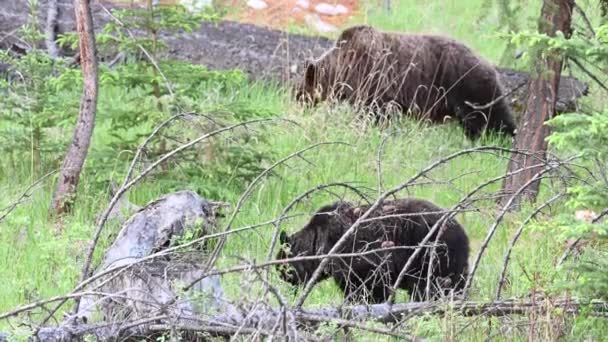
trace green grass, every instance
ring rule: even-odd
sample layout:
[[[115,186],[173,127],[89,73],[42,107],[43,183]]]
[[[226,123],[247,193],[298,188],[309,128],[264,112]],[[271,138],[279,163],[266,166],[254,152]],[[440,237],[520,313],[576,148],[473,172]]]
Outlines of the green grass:
[[[386,130],[360,125],[349,107],[322,105],[311,111],[305,111],[290,100],[286,92],[276,87],[262,84],[248,84],[228,98],[212,92],[199,108],[224,107],[237,112],[243,105],[265,113],[280,113],[281,120],[264,125],[265,148],[272,151],[276,160],[316,143],[325,142],[346,143],[319,146],[277,168],[274,174],[257,184],[236,219],[233,228],[251,225],[276,218],[287,204],[304,191],[328,182],[350,182],[363,189],[372,199],[379,191],[392,188],[406,181],[426,166],[462,149],[484,144],[503,145],[507,142],[490,139],[473,143],[466,139],[457,124],[430,125],[405,119]],[[57,222],[48,218],[49,203],[54,187],[54,178],[42,184],[30,198],[0,223],[0,313],[35,300],[68,293],[77,281],[87,245],[92,234],[96,217],[106,206],[109,189],[99,181],[117,177],[124,172],[125,164],[117,160],[114,164],[101,168],[88,162],[80,184],[78,199],[74,213]],[[389,17],[374,10],[356,20],[392,30],[422,31],[449,34],[470,44],[483,55],[496,62],[500,57],[505,43],[493,37],[498,18],[493,8],[479,21],[483,1],[437,1],[426,3],[412,1],[393,1],[395,8]],[[563,248],[563,241],[556,237],[558,232],[526,229],[513,253],[508,275],[509,281],[502,298],[525,297],[531,290],[555,292],[557,281],[567,281],[570,273],[555,269],[555,263]],[[479,184],[505,172],[508,154],[477,153],[458,158],[435,169],[426,179],[436,183],[410,187],[398,195],[423,197],[445,207],[451,206]],[[608,327],[605,321],[597,321],[583,316],[560,323],[561,314],[557,310],[544,317],[517,317],[517,321],[492,319],[493,332],[519,323],[522,327],[497,336],[499,340],[552,339],[559,329],[567,340],[600,340]],[[513,233],[533,208],[525,207],[520,212],[507,214],[485,253],[473,284],[471,299],[478,300],[493,300],[504,256]],[[177,187],[194,189],[223,188],[221,199],[235,205],[244,189],[237,184],[226,185],[225,179],[201,181],[182,175],[176,167],[167,175],[154,175],[131,190],[127,197],[140,206]],[[454,314],[441,317],[422,317],[408,323],[408,332],[436,340],[484,340],[489,324],[487,318],[465,318]],[[216,266],[220,268],[238,265],[241,258],[262,262],[267,254],[273,227],[265,227],[231,236]],[[31,181],[29,156],[25,154],[12,166],[0,159],[0,209],[14,201]],[[475,204],[478,211],[461,214],[456,218],[466,227],[474,257],[498,213],[493,200],[484,200]],[[293,211],[302,215],[284,223],[283,227],[292,233],[300,228],[317,208],[340,196],[356,201],[357,195],[336,187],[332,193],[322,192],[310,197]],[[316,286],[306,303],[309,308],[340,304],[341,295],[333,283],[328,281]],[[231,298],[238,298],[245,290],[251,275],[230,274],[223,277],[222,283]],[[105,110],[121,97],[122,89],[112,88],[102,90],[99,116],[103,119]],[[95,133],[93,149],[102,149],[111,138],[108,125],[100,123]],[[271,281],[293,301],[297,295],[273,273]],[[97,257],[111,241],[108,237],[119,229],[115,223],[106,228]],[[381,158],[382,190],[378,181],[378,149],[389,133]],[[499,182],[483,192],[488,194],[499,189]],[[541,200],[549,197],[552,191],[545,186]],[[538,11],[537,4],[526,9],[532,16]],[[525,323],[534,321],[536,331],[530,332]],[[357,340],[375,340],[370,335],[360,334]],[[0,322],[0,331],[10,328],[5,322]],[[559,212],[562,204],[556,204],[552,212]],[[400,293],[398,298],[403,301],[406,294]],[[58,165],[47,165],[48,171]]]

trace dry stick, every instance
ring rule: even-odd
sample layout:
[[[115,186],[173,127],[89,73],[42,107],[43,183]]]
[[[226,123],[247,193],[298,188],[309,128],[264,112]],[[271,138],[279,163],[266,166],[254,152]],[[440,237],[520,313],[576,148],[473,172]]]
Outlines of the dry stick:
[[[543,209],[562,197],[566,193],[561,192],[543,203],[534,210],[520,225],[518,229],[514,235],[511,241],[503,262],[503,267],[499,278],[498,285],[496,293],[495,300],[500,300],[501,292],[505,281],[508,264],[510,259],[511,253],[514,247],[522,233],[525,226],[540,213]]]
[[[287,306],[287,302],[278,290],[261,274],[257,268],[252,269],[256,276],[259,280],[264,285],[265,289],[273,295],[278,301],[281,308],[285,308]],[[281,320],[282,322],[283,315],[278,315],[276,323],[271,331],[272,334],[275,335],[280,326]]]
[[[472,269],[469,274],[463,290],[462,298],[466,300],[469,288],[474,277],[482,257],[499,224],[504,216],[509,210],[512,204],[523,192],[529,186],[535,182],[540,180],[545,173],[551,171],[559,166],[554,164],[550,163],[537,173],[529,180],[520,187],[508,200],[503,207],[499,215],[490,229],[478,253]],[[574,156],[564,162],[567,162],[578,157]]]
[[[396,135],[400,131],[395,131],[388,133],[382,140],[378,148],[377,163],[377,169],[378,191],[378,196],[382,194],[383,190],[382,169],[382,156],[384,149],[385,144],[392,135]]]
[[[348,145],[347,143],[339,142],[319,142],[321,143],[316,143],[293,153],[281,159],[270,166],[260,173],[249,185],[238,201],[233,212],[224,229],[224,231],[229,231],[236,217],[239,213],[242,206],[259,181],[275,168],[289,160],[319,146],[341,144]],[[209,260],[205,268],[205,271],[211,270],[219,254],[225,243],[226,238],[222,238],[215,247]],[[196,279],[183,288],[185,292],[199,281],[203,279],[205,276]]]
[[[489,103],[484,105],[477,105],[472,103],[468,101],[465,101],[465,104],[471,107],[472,109],[479,110],[487,109],[491,107],[506,97],[510,96],[513,93],[528,83],[527,81],[523,81],[515,87],[509,91],[509,92],[502,95],[497,98]]]
[[[578,4],[574,3],[574,9],[578,11],[581,16],[587,27],[595,38],[596,34],[596,33],[586,13]]]
[[[409,336],[403,333],[396,333],[390,329],[375,327],[356,322],[351,320],[338,318],[332,318],[324,317],[320,315],[316,315],[307,313],[297,313],[295,317],[310,322],[322,322],[333,323],[337,324],[341,327],[346,327],[353,328],[374,333],[389,336],[396,337],[402,340],[416,341],[415,337]]]
[[[17,200],[5,207],[0,210],[4,214],[0,215],[0,222],[4,220],[13,210],[21,204],[25,202],[31,196],[30,191],[44,181],[45,179],[58,172],[58,169],[50,172],[44,175],[29,186],[23,192]]]
[[[608,91],[608,87],[595,75],[589,70],[580,63],[577,58],[572,57],[568,57],[568,59],[572,61],[577,67],[591,78],[602,88],[606,91]]]
[[[493,151],[508,151],[514,153],[523,153],[523,152],[515,150],[497,147],[485,146],[487,147],[478,147],[459,151],[437,161],[426,167],[416,175],[406,182],[381,195],[369,208],[362,216],[360,216],[342,236],[331,249],[328,253],[330,255],[334,254],[345,242],[352,233],[361,225],[361,221],[365,219],[380,206],[387,197],[407,187],[416,180],[440,165],[460,156],[476,152]],[[320,276],[330,259],[323,259],[317,267],[306,285],[302,294],[295,305],[295,309],[300,309],[315,283]]]
[[[85,296],[106,296],[117,295],[113,293],[108,293],[96,291],[86,291],[82,292],[76,292],[71,294],[53,297],[42,300],[37,301],[4,313],[0,314],[0,321],[20,314],[43,306],[51,303],[68,299],[80,297]]]
[[[544,163],[537,164],[513,171],[491,179],[481,184],[471,191],[458,201],[458,203],[451,208],[451,214],[444,214],[432,227],[424,238],[419,244],[426,244],[434,233],[444,225],[444,223],[453,218],[457,213],[459,208],[476,193],[489,185],[515,174],[544,165]],[[392,287],[392,291],[387,301],[391,305],[394,301],[396,294],[396,290],[417,256],[421,253],[422,249],[416,249],[412,255],[408,259],[405,265],[400,272]]]
[[[422,248],[428,248],[433,247],[430,245],[424,245],[420,246],[397,246],[374,249],[362,252],[325,254],[305,256],[301,256],[289,258],[270,260],[272,261],[256,264],[239,265],[224,269],[211,271],[205,274],[205,277],[235,273],[246,271],[250,271],[254,268],[264,268],[270,266],[294,262],[307,261],[327,260],[343,258],[362,257],[381,252],[386,252],[400,250],[414,250]]]
[[[566,314],[578,314],[584,306],[590,308],[592,315],[602,315],[608,312],[608,303],[599,301],[583,303],[575,299],[567,298],[553,300],[550,308],[531,301],[457,302],[451,303],[425,302],[390,305],[386,304],[362,305],[348,307],[348,311],[355,315],[349,320],[341,319],[339,311],[334,308],[327,308],[294,312],[295,321],[306,326],[306,322],[314,322],[325,321],[348,325],[363,321],[373,320],[382,323],[388,323],[395,322],[395,319],[407,315],[440,315],[447,312],[460,311],[466,316],[491,316],[524,315],[532,312],[545,313],[557,307],[562,308]],[[214,331],[206,329],[219,329],[229,327],[236,328],[234,323],[242,324],[243,318],[220,314],[209,321],[193,316],[185,316],[177,317],[177,320],[200,322],[207,324],[201,331]],[[125,337],[125,333],[145,333],[150,331],[145,328],[141,330],[129,331],[136,327],[159,321],[168,320],[172,318],[164,315],[127,322],[112,335],[105,337],[118,339]],[[68,327],[61,327],[54,329],[57,333],[72,332],[75,339],[87,334],[97,335],[100,330],[112,325],[107,323],[100,325],[82,325],[72,329]],[[264,323],[276,320],[277,310],[259,310],[252,315],[259,319],[244,324],[245,328],[252,332],[258,327],[264,327]],[[375,333],[393,335],[381,328],[373,328]],[[165,324],[158,325],[165,328],[153,331],[170,331],[170,324]],[[368,328],[364,325],[360,325],[356,328]],[[247,328],[251,325],[255,328]],[[226,333],[235,333],[232,331]]]
[[[557,266],[561,266],[580,242],[583,238],[581,236],[574,241],[562,255],[559,260],[557,264]],[[600,221],[604,216],[608,215],[608,208],[607,208],[593,219],[592,219],[591,223],[594,224]]]

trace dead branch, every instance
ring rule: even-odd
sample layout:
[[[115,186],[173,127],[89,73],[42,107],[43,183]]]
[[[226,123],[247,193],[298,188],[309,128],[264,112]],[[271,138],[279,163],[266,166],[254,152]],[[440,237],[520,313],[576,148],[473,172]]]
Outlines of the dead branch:
[[[510,91],[498,97],[492,101],[488,103],[483,105],[477,104],[472,103],[468,101],[465,101],[465,104],[475,110],[482,110],[487,109],[493,106],[505,98],[510,96],[515,92],[527,84],[527,80],[521,82],[510,90]]]
[[[576,66],[588,76],[598,85],[603,89],[608,92],[608,86],[607,86],[595,75],[589,70],[579,61],[574,57],[568,57],[569,60],[573,62]]]
[[[463,197],[450,209],[451,213],[449,214],[445,214],[436,222],[434,226],[430,228],[427,234],[420,244],[427,244],[433,234],[444,227],[445,222],[453,218],[456,214],[472,197],[476,193],[486,187],[511,175],[511,173],[506,174],[493,178],[479,185]],[[413,263],[413,262],[421,250],[416,250],[409,258],[404,267],[403,267],[393,285],[393,291],[389,297],[388,302],[393,303],[395,298],[397,286],[402,280]],[[525,171],[525,167],[521,169],[513,171],[512,173],[517,173]],[[538,167],[538,165],[534,165],[531,167]],[[438,235],[442,233],[441,230]]]
[[[512,251],[519,238],[523,232],[524,227],[541,212],[544,208],[548,206],[564,195],[565,193],[561,192],[554,196],[537,207],[520,225],[513,237],[510,243],[506,254],[504,259],[503,266],[499,279],[495,299],[500,301],[501,291],[504,284],[508,265]]]
[[[370,326],[363,323],[371,320],[387,324],[396,322],[404,316],[413,317],[428,315],[441,315],[458,312],[463,316],[490,316],[527,315],[531,313],[546,313],[555,308],[561,308],[565,314],[571,315],[578,314],[582,310],[596,316],[604,316],[608,311],[608,303],[600,301],[585,302],[570,298],[560,298],[530,301],[504,301],[482,302],[467,301],[441,302],[420,302],[397,304],[382,304],[349,306],[339,309],[333,307],[307,310],[288,310],[290,320],[304,327],[315,327],[321,322],[330,322],[335,324],[364,330],[381,335],[395,336],[396,332],[386,329]],[[41,340],[46,340],[50,337],[59,338],[54,340],[81,341],[87,336],[95,337],[99,340],[120,340],[134,335],[142,338],[154,336],[158,333],[185,332],[195,332],[226,336],[231,336],[236,333],[243,334],[259,334],[281,338],[281,333],[269,333],[272,327],[282,314],[283,309],[255,309],[244,315],[240,313],[221,313],[208,319],[190,316],[174,317],[160,315],[134,321],[109,324],[85,325],[68,325],[41,328],[35,336]],[[397,336],[413,339],[401,333]],[[6,337],[0,336],[0,341],[5,341]],[[343,312],[347,312],[347,318],[344,318]]]
[[[463,299],[467,298],[469,288],[474,277],[482,257],[497,228],[505,214],[508,212],[512,204],[528,187],[542,179],[544,174],[556,168],[557,165],[548,164],[542,169],[536,173],[530,179],[520,186],[518,190],[512,194],[508,201],[503,206],[501,211],[490,228],[479,250],[472,268],[467,279],[463,292]]]
[[[32,190],[39,185],[45,180],[60,170],[53,170],[40,178],[33,183],[25,189],[23,193],[17,199],[7,206],[1,209],[0,210],[1,215],[0,216],[0,223],[14,210],[21,204],[27,201],[31,196],[31,190]]]

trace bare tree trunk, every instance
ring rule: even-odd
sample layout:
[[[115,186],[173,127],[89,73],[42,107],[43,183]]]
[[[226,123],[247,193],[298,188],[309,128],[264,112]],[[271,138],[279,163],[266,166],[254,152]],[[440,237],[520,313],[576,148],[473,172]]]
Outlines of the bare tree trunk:
[[[74,0],[77,29],[79,36],[80,58],[84,81],[84,86],[79,113],[79,118],[76,124],[73,140],[66,155],[59,177],[57,188],[52,203],[54,214],[61,214],[70,210],[73,198],[75,195],[82,167],[85,161],[94,127],[96,111],[98,86],[97,56],[91,11],[89,0]]]
[[[531,166],[546,158],[547,143],[545,139],[550,133],[549,127],[543,124],[554,115],[563,59],[559,53],[546,53],[543,58],[538,51],[535,65],[535,74],[531,77],[529,85],[529,93],[524,114],[518,128],[515,145],[518,150],[527,150],[535,155],[513,154],[510,160],[507,172],[512,172],[519,169]],[[568,38],[571,34],[571,22],[574,0],[544,0],[539,21],[539,32],[554,37],[557,31],[562,31]],[[506,178],[502,189],[507,196],[502,197],[503,206],[509,199],[509,195],[515,193],[520,187],[528,182],[537,173],[542,166],[537,168],[531,168]],[[521,198],[514,200],[512,208],[517,208],[523,199],[534,201],[539,191],[540,180],[533,183],[523,192]]]
[[[56,43],[57,31],[57,25],[58,11],[57,0],[49,0],[48,4],[46,25],[45,32],[45,43],[47,50],[48,54],[54,58],[57,58],[59,55],[59,50]]]

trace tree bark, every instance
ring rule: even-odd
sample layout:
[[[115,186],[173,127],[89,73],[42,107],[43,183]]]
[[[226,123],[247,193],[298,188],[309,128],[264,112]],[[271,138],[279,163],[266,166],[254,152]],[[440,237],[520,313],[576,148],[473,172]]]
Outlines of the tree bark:
[[[513,154],[510,159],[507,172],[511,172],[537,164],[539,160],[546,160],[547,143],[545,139],[550,133],[550,128],[544,125],[545,121],[553,116],[556,110],[557,91],[559,87],[563,58],[560,53],[548,53],[542,54],[539,50],[534,67],[536,72],[530,79],[528,95],[525,112],[521,120],[515,140],[515,145],[518,150],[527,150],[534,155]],[[539,32],[554,37],[557,31],[562,31],[567,38],[571,35],[571,22],[574,0],[544,0],[538,25]],[[536,174],[542,166],[512,175],[504,180],[503,189],[505,195],[502,199],[502,205],[507,203],[511,194],[513,194]],[[514,200],[512,208],[518,208],[523,199],[531,201],[535,200],[539,190],[540,180],[530,184],[520,197]]]
[[[76,191],[81,171],[85,161],[94,128],[97,102],[98,84],[97,55],[91,10],[89,0],[75,0],[74,2],[79,42],[81,66],[83,72],[84,84],[79,113],[79,118],[76,124],[73,140],[66,155],[59,177],[57,188],[53,198],[52,207],[55,214],[61,214],[70,211]]]

